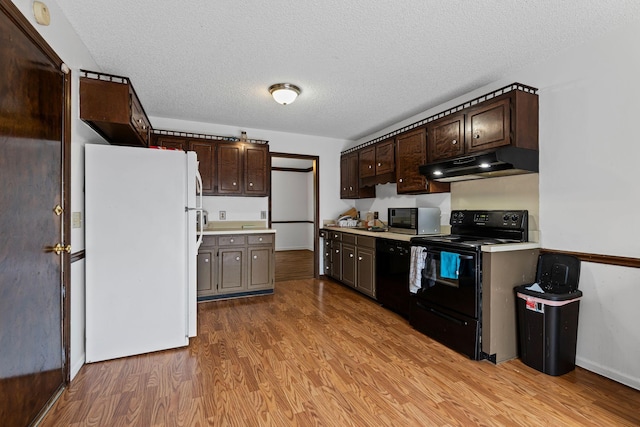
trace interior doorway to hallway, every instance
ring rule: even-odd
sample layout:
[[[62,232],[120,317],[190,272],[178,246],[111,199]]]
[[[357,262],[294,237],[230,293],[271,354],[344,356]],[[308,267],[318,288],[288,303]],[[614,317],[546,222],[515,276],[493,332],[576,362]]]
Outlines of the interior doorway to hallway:
[[[277,230],[276,249],[276,281],[306,278],[319,277],[319,259],[317,255],[319,250],[319,178],[318,174],[319,166],[319,157],[315,156],[296,154],[271,152],[271,189],[269,199],[269,226]]]

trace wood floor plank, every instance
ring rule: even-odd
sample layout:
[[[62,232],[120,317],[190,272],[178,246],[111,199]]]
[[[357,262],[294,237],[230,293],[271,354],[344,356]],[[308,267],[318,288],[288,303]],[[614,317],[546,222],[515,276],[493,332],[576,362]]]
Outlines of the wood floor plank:
[[[203,303],[198,306],[198,336],[192,339],[189,347],[85,365],[41,423],[41,427],[64,426],[345,426],[541,426],[636,426],[640,425],[640,392],[579,368],[561,377],[550,377],[514,360],[495,365],[487,361],[472,361],[412,329],[405,319],[381,307],[374,301],[330,280],[305,279],[280,282],[274,295]]]

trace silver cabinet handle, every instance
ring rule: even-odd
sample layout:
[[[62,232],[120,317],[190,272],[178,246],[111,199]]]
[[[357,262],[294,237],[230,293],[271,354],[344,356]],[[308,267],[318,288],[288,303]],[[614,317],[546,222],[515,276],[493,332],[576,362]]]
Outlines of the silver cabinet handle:
[[[456,145],[457,144],[457,140],[455,139],[451,141],[452,145]]]
[[[481,137],[479,133],[476,133],[474,136],[475,139],[480,139]]]
[[[258,239],[261,243],[263,240],[263,238],[261,237]]]
[[[361,261],[362,261],[362,257],[358,257],[358,260]]]
[[[233,243],[234,241],[234,240],[232,237],[230,240],[230,243]]]
[[[204,261],[206,262],[204,263],[207,263],[209,262],[209,259],[207,258],[206,257]]]
[[[253,258],[254,260],[258,258],[257,255],[254,255]]]
[[[233,182],[232,185],[235,186],[238,184],[235,182]]]
[[[400,177],[399,182],[402,183],[403,181],[402,177],[401,179]]]
[[[372,169],[372,165],[368,165],[368,168],[371,169]]]
[[[353,187],[351,186],[348,188],[351,190],[353,190]]]
[[[338,253],[341,251],[337,250],[334,252]]]
[[[380,167],[381,165],[380,161],[378,164],[377,162],[377,166]]]
[[[236,258],[236,261],[240,261],[240,257],[238,255]]]
[[[349,254],[350,258],[353,258],[355,256],[353,254]]]
[[[251,183],[250,181],[249,186],[252,187],[253,185],[252,181]]]

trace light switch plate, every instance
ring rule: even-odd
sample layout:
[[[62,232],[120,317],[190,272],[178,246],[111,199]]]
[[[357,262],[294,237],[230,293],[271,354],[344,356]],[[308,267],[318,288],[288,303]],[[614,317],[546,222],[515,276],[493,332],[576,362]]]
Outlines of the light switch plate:
[[[72,212],[72,228],[81,228],[82,224],[82,216],[81,212]]]
[[[222,220],[226,220],[226,211],[219,211],[219,219]]]
[[[263,211],[265,210],[261,211],[260,215],[260,219],[267,219],[267,211]]]

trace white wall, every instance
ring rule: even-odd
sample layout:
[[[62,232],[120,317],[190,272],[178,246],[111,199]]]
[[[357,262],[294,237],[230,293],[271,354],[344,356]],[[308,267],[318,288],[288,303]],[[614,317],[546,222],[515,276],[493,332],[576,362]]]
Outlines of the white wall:
[[[313,172],[296,172],[275,170],[271,172],[272,221],[313,221]],[[302,249],[313,250],[313,241],[314,225],[310,223],[283,223],[273,225],[277,232],[276,245],[276,251],[285,250],[298,250]]]
[[[83,191],[84,175],[84,144],[89,143],[104,143],[104,140],[79,119],[79,69],[100,70],[82,42],[77,35],[55,1],[51,0],[47,1],[51,17],[51,22],[49,26],[41,26],[36,23],[33,15],[32,0],[11,0],[16,6],[71,70],[72,75],[71,166],[71,206],[72,212],[80,212],[83,219],[81,228],[75,228],[71,230],[71,244],[73,254],[84,249],[84,195]],[[70,364],[72,379],[76,375],[85,360],[84,333],[84,314],[85,310],[84,295],[84,261],[80,261],[73,264],[71,268],[71,288],[69,293],[71,308],[70,318],[71,322]]]
[[[356,145],[513,82],[519,82],[539,88],[540,116],[539,228],[541,245],[545,248],[640,258],[639,226],[634,217],[640,210],[640,193],[637,188],[640,145],[636,123],[640,114],[640,52],[638,45],[640,26],[636,23],[569,50],[508,76],[504,79],[388,127],[351,144]],[[640,333],[636,303],[640,298],[640,269],[583,263],[580,286],[584,293],[581,305],[578,332],[577,364],[583,367],[631,386],[640,390]],[[485,187],[477,189],[483,194],[491,194],[494,178],[473,184]],[[452,206],[457,205],[456,184],[452,188]]]

